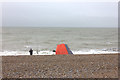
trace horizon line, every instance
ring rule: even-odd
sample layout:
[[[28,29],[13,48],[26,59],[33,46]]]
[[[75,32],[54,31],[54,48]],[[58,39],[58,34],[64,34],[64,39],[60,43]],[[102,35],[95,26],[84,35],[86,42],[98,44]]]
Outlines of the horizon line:
[[[47,27],[49,26],[44,27],[40,26],[42,27],[38,26],[33,27],[35,26],[2,26],[2,28],[6,28],[4,27],[8,28],[6,27],[13,28],[11,27],[20,28],[24,28],[22,27],[29,28],[120,28],[118,27],[59,27],[61,26],[53,27]]]

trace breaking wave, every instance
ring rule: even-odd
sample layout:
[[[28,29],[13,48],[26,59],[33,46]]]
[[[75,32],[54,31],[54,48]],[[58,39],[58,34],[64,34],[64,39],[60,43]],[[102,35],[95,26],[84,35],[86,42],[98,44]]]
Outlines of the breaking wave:
[[[81,55],[88,54],[111,54],[120,53],[119,51],[112,51],[98,50],[91,50],[93,49],[86,51],[88,50],[85,50],[81,51],[83,50],[73,51],[72,51],[74,55],[79,55],[83,54]],[[0,54],[0,56],[15,56],[26,55],[30,55],[28,51],[1,51]],[[33,55],[55,55],[55,52],[54,52],[47,50],[46,51],[42,51],[36,52],[38,51],[33,51]]]

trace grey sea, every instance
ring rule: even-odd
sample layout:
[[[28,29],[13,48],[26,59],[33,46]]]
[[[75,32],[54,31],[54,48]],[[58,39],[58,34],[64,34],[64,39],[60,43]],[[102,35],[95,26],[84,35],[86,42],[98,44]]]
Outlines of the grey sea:
[[[75,27],[70,28],[66,27],[67,28],[59,27],[60,28],[48,27],[44,28],[40,27],[28,27],[30,28],[26,27],[3,27],[2,30],[1,35],[2,33],[2,48],[1,52],[6,52],[6,54],[10,52],[14,52],[13,53],[16,51],[15,55],[18,52],[23,51],[27,52],[30,48],[33,48],[34,51],[38,51],[42,53],[42,51],[47,51],[47,55],[48,54],[53,51],[52,50],[56,49],[57,45],[60,44],[64,43],[67,44],[72,51],[77,54],[82,53],[90,53],[90,52],[94,53],[98,51],[103,53],[108,52],[117,52],[118,50],[118,29],[116,28],[73,28]]]

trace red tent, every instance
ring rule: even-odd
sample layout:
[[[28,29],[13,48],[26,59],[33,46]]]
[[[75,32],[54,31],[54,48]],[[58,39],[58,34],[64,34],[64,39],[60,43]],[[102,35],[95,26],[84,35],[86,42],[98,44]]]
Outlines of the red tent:
[[[67,45],[68,44],[61,44],[57,45],[56,51],[56,55],[63,54],[64,55],[69,54],[73,54]]]

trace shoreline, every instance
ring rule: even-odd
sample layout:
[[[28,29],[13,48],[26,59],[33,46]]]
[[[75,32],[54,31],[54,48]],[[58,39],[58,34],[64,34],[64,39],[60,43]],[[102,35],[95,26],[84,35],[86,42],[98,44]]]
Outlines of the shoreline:
[[[89,52],[85,51],[87,52],[83,51],[72,51],[73,53],[73,55],[87,55],[92,54],[90,55],[95,54],[119,54],[120,52],[118,51],[87,51]],[[29,55],[31,54],[27,51],[3,51],[5,52],[0,52],[0,56],[20,56],[25,55]],[[33,55],[56,55],[56,53],[51,51],[39,51],[38,54],[35,50],[33,53]]]
[[[6,57],[9,56],[10,57],[10,56],[62,56],[62,55],[56,55],[56,54],[33,54],[34,55],[26,54],[26,55],[0,55],[0,57]],[[87,55],[120,55],[120,53],[102,53],[102,54],[68,54],[64,56],[67,56],[67,55],[73,55],[73,56],[82,56],[84,55],[87,56]],[[64,54],[63,54],[64,55]]]

